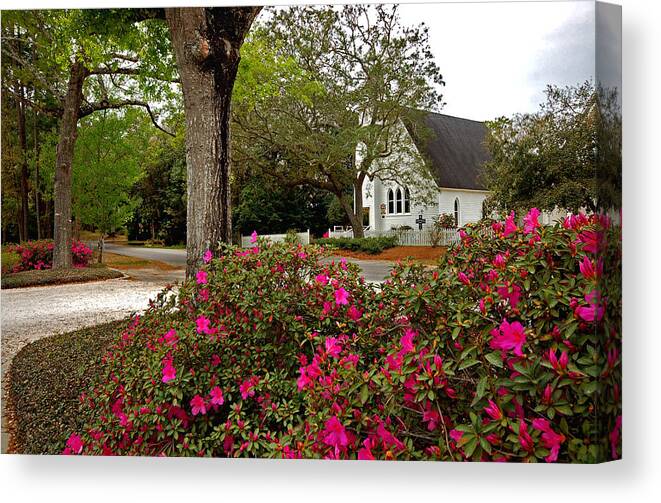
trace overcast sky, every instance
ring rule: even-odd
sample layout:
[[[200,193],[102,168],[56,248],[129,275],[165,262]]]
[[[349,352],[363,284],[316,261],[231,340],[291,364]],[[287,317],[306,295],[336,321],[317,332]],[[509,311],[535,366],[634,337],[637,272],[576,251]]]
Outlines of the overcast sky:
[[[425,23],[429,26],[432,49],[445,80],[443,113],[478,120],[492,119],[498,116],[535,111],[543,98],[543,90],[547,84],[566,85],[575,84],[594,77],[595,29],[594,5],[593,1],[562,1],[554,2],[411,4],[402,3],[400,9],[402,20],[405,24]]]

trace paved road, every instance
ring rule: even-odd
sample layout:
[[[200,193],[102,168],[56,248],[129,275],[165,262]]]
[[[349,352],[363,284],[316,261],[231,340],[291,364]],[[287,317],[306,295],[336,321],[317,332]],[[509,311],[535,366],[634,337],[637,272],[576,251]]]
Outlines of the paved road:
[[[177,266],[185,267],[186,263],[186,251],[181,249],[148,248],[144,247],[121,245],[110,243],[106,243],[105,250],[109,252],[124,255],[150,260],[156,260]],[[389,275],[393,265],[391,262],[383,261],[361,260],[348,257],[347,261],[357,264],[361,269],[366,280],[372,282],[381,282]],[[339,257],[331,257],[327,260],[339,260]]]
[[[106,243],[103,250],[113,253],[140,258],[148,260],[157,260],[168,264],[185,268],[186,264],[186,251],[183,249],[176,249],[156,248],[137,246],[120,245],[112,243]]]

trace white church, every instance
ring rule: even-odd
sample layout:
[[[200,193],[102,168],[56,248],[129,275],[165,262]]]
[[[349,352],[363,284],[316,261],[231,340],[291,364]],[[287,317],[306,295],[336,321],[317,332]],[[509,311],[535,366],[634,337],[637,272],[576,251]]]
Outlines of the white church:
[[[423,120],[430,133],[421,142],[410,126],[406,126],[410,140],[413,144],[413,151],[430,163],[431,173],[435,182],[436,195],[431,202],[427,196],[425,203],[415,197],[424,188],[429,193],[430,187],[407,186],[375,177],[371,180],[366,179],[363,185],[363,205],[369,217],[369,229],[377,232],[405,226],[415,229],[428,229],[440,214],[452,214],[458,227],[480,220],[483,215],[483,202],[489,194],[480,178],[482,165],[490,159],[485,143],[487,129],[484,123],[437,113],[428,112]]]

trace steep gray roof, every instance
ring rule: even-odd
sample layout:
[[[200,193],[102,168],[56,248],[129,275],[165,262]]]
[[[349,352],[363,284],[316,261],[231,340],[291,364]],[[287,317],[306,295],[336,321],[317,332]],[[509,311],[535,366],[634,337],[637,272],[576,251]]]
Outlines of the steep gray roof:
[[[427,157],[431,164],[434,176],[439,187],[482,190],[486,189],[480,178],[481,169],[483,164],[491,159],[485,144],[487,129],[484,123],[477,121],[431,112],[423,112],[423,122],[427,127],[422,129],[410,122],[405,121],[405,125],[420,152]]]

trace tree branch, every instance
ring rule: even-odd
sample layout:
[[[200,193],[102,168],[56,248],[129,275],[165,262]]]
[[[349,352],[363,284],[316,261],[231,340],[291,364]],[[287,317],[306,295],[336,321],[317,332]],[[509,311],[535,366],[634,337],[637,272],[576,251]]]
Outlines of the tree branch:
[[[147,111],[154,126],[163,132],[173,137],[177,136],[159,125],[155,117],[149,104],[145,102],[137,100],[124,100],[117,102],[112,102],[104,101],[87,105],[89,106],[81,107],[79,114],[79,119],[87,116],[96,111],[112,109],[117,109],[129,106],[136,106],[143,107]]]

